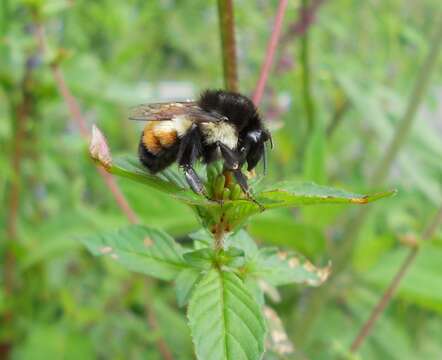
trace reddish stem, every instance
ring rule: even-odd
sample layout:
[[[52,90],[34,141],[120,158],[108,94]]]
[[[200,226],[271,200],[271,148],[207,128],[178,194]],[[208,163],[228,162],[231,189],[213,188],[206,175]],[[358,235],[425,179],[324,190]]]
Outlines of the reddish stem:
[[[312,0],[309,6],[301,8],[300,13],[298,20],[294,23],[288,26],[288,30],[286,32],[282,37],[281,42],[288,42],[293,39],[293,38],[304,34],[312,24],[315,20],[316,14],[319,8],[326,0]]]
[[[276,50],[280,37],[282,25],[288,2],[287,0],[280,0],[279,3],[272,31],[267,47],[266,56],[263,64],[261,70],[258,82],[252,97],[253,102],[258,106],[261,101],[273,62]]]
[[[85,140],[89,140],[89,132],[86,119],[82,115],[78,102],[71,92],[65,81],[64,76],[61,69],[57,63],[53,63],[51,67],[52,74],[58,89],[66,104],[70,113],[71,117],[78,127],[82,136]],[[97,170],[102,177],[107,186],[113,195],[116,202],[131,223],[138,223],[138,218],[130,206],[111,174],[107,173],[101,166],[97,166]],[[162,357],[167,360],[173,360],[173,356],[166,343],[163,339],[159,338],[157,341],[158,350]],[[41,52],[44,52],[46,48],[46,42],[44,34],[44,29],[40,23],[37,27],[36,32],[37,41]],[[155,330],[157,327],[155,314],[151,309],[148,313],[148,322]]]
[[[57,64],[53,64],[51,67],[54,79],[58,89],[64,100],[68,108],[72,118],[77,125],[83,138],[88,141],[90,135],[87,126],[87,122],[81,113],[80,107],[76,99],[72,94],[66,83],[62,72],[60,68]],[[125,197],[116,183],[114,178],[99,165],[97,169],[111,192],[116,202],[131,223],[138,223],[138,218],[128,203]]]
[[[71,92],[67,85],[62,71],[58,64],[59,63],[53,63],[50,68],[58,90],[65,102],[71,116],[71,117],[78,127],[81,135],[87,142],[90,136],[86,120],[83,116],[78,102]],[[112,176],[100,167],[97,167],[98,171],[102,177],[113,196],[116,202],[131,223],[138,223],[138,219],[135,213],[131,208],[123,194]],[[47,47],[43,28],[41,24],[38,24],[36,30],[36,35],[40,50],[44,52]]]
[[[278,62],[277,69],[287,71],[293,67],[293,62],[289,62],[289,64],[286,64],[285,49],[289,43],[290,43],[296,38],[303,35],[307,32],[309,28],[314,22],[318,11],[320,6],[324,4],[326,0],[312,0],[309,6],[300,8],[299,17],[297,21],[287,27],[287,31],[282,35],[280,41],[282,49],[281,52],[282,56],[280,58]]]

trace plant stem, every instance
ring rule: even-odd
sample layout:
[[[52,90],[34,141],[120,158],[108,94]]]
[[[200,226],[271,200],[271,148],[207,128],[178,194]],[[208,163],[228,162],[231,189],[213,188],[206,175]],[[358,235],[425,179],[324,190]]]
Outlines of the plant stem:
[[[278,43],[280,36],[283,19],[286,11],[288,0],[280,0],[279,3],[272,31],[267,47],[265,59],[262,66],[258,82],[252,97],[252,99],[256,106],[260,105],[265,88],[268,78],[273,62],[275,53]]]
[[[215,224],[214,239],[214,247],[217,252],[224,249],[224,245],[225,231],[224,214],[222,214],[219,223]]]
[[[227,90],[238,92],[237,64],[236,55],[235,35],[234,18],[233,0],[218,0],[218,13],[220,29],[222,52],[223,65],[224,83]]]
[[[305,32],[301,40],[301,55],[302,77],[302,92],[305,114],[307,122],[307,133],[308,135],[312,133],[315,123],[315,108],[312,95],[311,82],[310,54],[310,43],[309,39],[310,35],[309,32]],[[302,0],[302,12],[306,14],[308,7],[308,0]]]
[[[224,85],[227,90],[237,92],[238,90],[237,61],[236,54],[235,29],[233,0],[218,0],[218,13],[222,50]],[[213,233],[215,250],[219,251],[223,249],[225,232],[224,215],[222,215],[220,219],[219,223],[215,224]]]
[[[373,309],[368,319],[364,324],[350,347],[350,352],[356,352],[370,334],[377,320],[384,310],[397,290],[399,285],[414,262],[418,253],[420,246],[416,246],[411,248],[407,256],[402,263],[393,279],[392,279],[390,284],[379,301]],[[442,205],[437,213],[422,235],[422,242],[431,239],[438,227],[442,222]]]
[[[431,49],[423,63],[410,96],[406,110],[403,117],[399,123],[397,129],[384,157],[374,171],[372,177],[370,177],[369,184],[373,187],[381,186],[385,179],[400,149],[408,136],[418,108],[428,87],[430,77],[436,67],[438,56],[442,42],[442,17],[440,17],[436,23],[434,35],[430,41]],[[307,307],[299,318],[298,325],[304,330],[299,333],[296,343],[297,347],[302,347],[308,336],[309,331],[325,303],[328,301],[329,294],[328,290],[333,286],[333,281],[346,267],[351,258],[352,249],[360,231],[363,226],[372,207],[363,207],[358,209],[348,222],[343,234],[338,253],[333,261],[335,265],[333,271],[333,277],[322,287],[314,291]]]

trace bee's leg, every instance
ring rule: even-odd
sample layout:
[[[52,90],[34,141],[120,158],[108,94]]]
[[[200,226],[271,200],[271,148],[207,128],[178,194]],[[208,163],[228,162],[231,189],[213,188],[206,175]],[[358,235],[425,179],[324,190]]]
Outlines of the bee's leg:
[[[186,180],[189,185],[194,192],[200,195],[206,196],[205,189],[204,185],[199,177],[193,168],[191,164],[187,164],[182,166]]]
[[[196,125],[193,125],[191,129],[183,137],[180,142],[177,158],[179,166],[182,168],[187,182],[192,190],[197,194],[205,196],[207,199],[207,194],[203,183],[197,174],[193,167],[193,165],[198,158],[202,155],[202,145],[201,136]]]
[[[217,144],[221,152],[221,154],[224,160],[224,165],[225,169],[233,171],[240,168],[240,158],[238,154],[233,150],[232,150],[221,142],[218,142]]]
[[[233,171],[234,176],[237,182],[248,199],[258,205],[260,209],[260,211],[264,211],[265,210],[264,206],[257,201],[250,192],[249,189],[246,176],[244,174],[241,170],[242,169],[238,169]]]
[[[242,190],[245,194],[249,194],[249,189],[246,176],[244,174],[240,169],[233,171],[234,176],[237,182],[240,186]]]

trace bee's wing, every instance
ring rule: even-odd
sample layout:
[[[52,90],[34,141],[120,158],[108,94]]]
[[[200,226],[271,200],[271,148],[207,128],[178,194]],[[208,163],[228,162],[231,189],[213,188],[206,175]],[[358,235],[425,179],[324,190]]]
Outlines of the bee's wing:
[[[186,102],[175,102],[155,103],[138,105],[131,109],[129,116],[129,120],[150,121],[166,121],[178,116],[182,115],[191,117],[194,122],[218,122],[226,119],[216,112],[207,112],[199,107],[196,102],[190,101]]]

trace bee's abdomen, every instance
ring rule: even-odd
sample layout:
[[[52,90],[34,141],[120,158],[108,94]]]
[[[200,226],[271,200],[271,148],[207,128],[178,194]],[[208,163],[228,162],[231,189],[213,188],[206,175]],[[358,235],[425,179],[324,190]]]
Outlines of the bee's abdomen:
[[[138,152],[141,163],[153,173],[156,173],[163,170],[176,161],[179,145],[179,140],[171,134],[158,134],[154,131],[152,131],[151,127],[146,126],[146,127],[141,136]]]
[[[142,138],[142,142],[146,149],[153,154],[159,154],[161,151],[169,148],[176,143],[178,139],[176,130],[169,126],[169,127],[162,125],[165,123],[156,123],[152,122],[147,124],[143,132]]]
[[[139,156],[141,163],[154,173],[161,171],[176,161],[181,139],[192,125],[191,120],[185,117],[176,117],[171,120],[161,121],[154,121],[147,123],[142,133],[139,145]]]

